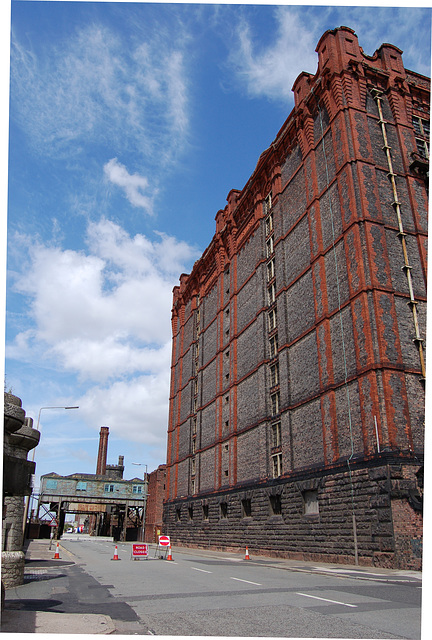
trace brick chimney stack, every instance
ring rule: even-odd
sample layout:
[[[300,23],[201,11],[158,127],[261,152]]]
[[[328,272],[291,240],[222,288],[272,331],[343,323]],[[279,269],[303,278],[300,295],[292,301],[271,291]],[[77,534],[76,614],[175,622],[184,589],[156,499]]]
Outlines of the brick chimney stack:
[[[101,427],[100,432],[100,437],[98,455],[96,471],[96,474],[101,475],[105,475],[106,473],[107,449],[109,432],[109,427]]]

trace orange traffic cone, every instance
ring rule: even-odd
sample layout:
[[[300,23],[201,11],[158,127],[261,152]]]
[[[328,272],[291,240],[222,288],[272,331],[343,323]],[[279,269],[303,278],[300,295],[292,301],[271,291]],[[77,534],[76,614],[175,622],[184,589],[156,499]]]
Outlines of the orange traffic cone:
[[[57,541],[55,554],[53,558],[54,559],[60,559],[59,552],[59,544]]]
[[[115,546],[114,555],[112,559],[110,560],[119,560],[118,553],[118,549],[116,544]]]
[[[173,560],[171,552],[171,545],[169,545],[169,549],[167,559],[168,561],[172,561]]]
[[[248,547],[246,547],[245,558],[245,560],[249,560],[250,559],[248,549]]]

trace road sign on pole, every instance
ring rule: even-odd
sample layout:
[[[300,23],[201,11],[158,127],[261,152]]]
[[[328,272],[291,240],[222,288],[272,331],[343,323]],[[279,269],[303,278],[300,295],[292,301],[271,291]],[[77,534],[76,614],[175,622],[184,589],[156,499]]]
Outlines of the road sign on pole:
[[[165,535],[160,535],[159,538],[159,546],[163,547],[167,547],[166,548],[170,546],[170,537]]]

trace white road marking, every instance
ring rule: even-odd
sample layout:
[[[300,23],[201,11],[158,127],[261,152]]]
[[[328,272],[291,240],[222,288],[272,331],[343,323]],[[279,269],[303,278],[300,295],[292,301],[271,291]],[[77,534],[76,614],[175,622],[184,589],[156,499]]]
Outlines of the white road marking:
[[[213,572],[205,570],[198,568],[192,567],[192,569],[198,571],[210,574]]]
[[[332,603],[354,608],[357,608],[357,605],[345,603],[328,599],[298,592],[296,592],[298,596],[299,595],[323,601]]]
[[[240,579],[235,577],[231,577],[231,579],[243,582],[254,585],[258,586],[262,586],[261,583],[257,583],[246,580]]]
[[[383,574],[367,572],[363,571],[344,569],[323,568],[319,567],[314,567],[314,569],[331,573],[351,574],[362,575],[370,575],[374,576],[383,577]]]
[[[241,562],[244,560],[240,558],[222,558],[222,560],[227,560],[233,562]]]

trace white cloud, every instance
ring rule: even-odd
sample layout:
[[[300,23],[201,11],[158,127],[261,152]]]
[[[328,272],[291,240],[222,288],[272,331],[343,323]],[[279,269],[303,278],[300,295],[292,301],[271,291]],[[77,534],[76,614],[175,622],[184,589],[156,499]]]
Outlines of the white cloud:
[[[170,313],[172,302],[172,288],[178,281],[178,274],[197,257],[197,252],[185,243],[163,234],[154,243],[140,233],[131,238],[120,226],[103,218],[99,223],[89,223],[87,242],[89,251],[74,251],[32,243],[31,239],[27,239],[30,261],[15,278],[14,289],[30,298],[30,314],[35,324],[34,329],[20,332],[8,350],[8,357],[25,357],[44,346],[44,350],[62,369],[79,375],[81,379],[96,380],[108,380],[145,373],[158,375],[166,366],[169,370],[169,346],[171,338]]]
[[[163,447],[166,440],[166,434],[168,423],[169,371],[169,358],[165,363],[164,371],[156,375],[140,376],[128,381],[117,381],[110,385],[92,387],[79,401],[80,410],[89,424],[109,425],[111,435],[154,446]]]
[[[157,234],[155,241],[139,234],[131,237],[123,228],[107,219],[88,225],[86,251],[72,251],[37,243],[30,237],[15,238],[20,244],[23,259],[21,271],[15,272],[13,290],[25,296],[32,329],[23,329],[6,349],[8,358],[17,360],[23,365],[37,363],[38,371],[44,371],[45,386],[57,374],[68,380],[68,392],[74,401],[65,400],[65,405],[72,404],[81,407],[75,416],[94,429],[95,425],[108,424],[113,437],[147,445],[163,456],[167,429],[171,351],[170,311],[172,304],[172,289],[178,282],[179,272],[188,270],[198,255],[194,248],[165,234]],[[51,448],[46,436],[51,432],[43,426],[45,440],[40,451]],[[61,440],[63,434],[51,427],[53,441]],[[68,444],[61,441],[63,449]]]
[[[315,51],[316,42],[314,33],[310,23],[304,23],[297,9],[280,7],[275,10],[276,30],[271,45],[258,53],[254,48],[254,37],[248,23],[244,21],[240,22],[238,29],[238,47],[231,55],[231,61],[242,84],[246,86],[248,93],[253,96],[265,96],[271,99],[292,101],[292,86],[299,73],[304,70],[315,73],[317,65],[317,57]]]
[[[149,186],[149,182],[147,178],[136,173],[132,175],[127,171],[126,167],[119,162],[117,158],[113,158],[104,165],[104,172],[110,182],[124,189],[128,201],[135,207],[143,208],[148,214],[152,214],[153,210],[152,198],[143,194],[143,191],[148,190]]]
[[[164,37],[150,27],[150,35],[142,35],[149,41],[123,40],[120,35],[107,27],[93,24],[76,31],[75,35],[63,40],[61,48],[49,42],[44,43],[45,51],[37,52],[25,47],[19,35],[13,30],[11,45],[11,112],[26,132],[34,149],[46,155],[70,157],[81,152],[83,146],[91,143],[138,154],[150,161],[157,150],[160,163],[170,162],[186,142],[189,122],[186,66],[182,39],[171,32]]]
[[[250,96],[257,97],[264,96],[272,100],[293,102],[292,85],[299,74],[303,71],[316,74],[318,60],[315,48],[323,33],[328,29],[333,29],[345,25],[354,29],[359,39],[359,43],[366,55],[373,55],[382,43],[389,42],[404,50],[404,63],[406,67],[426,75],[430,74],[430,12],[419,8],[397,7],[330,6],[326,7],[290,7],[277,7],[274,11],[275,28],[273,37],[267,46],[260,46],[261,40],[258,33],[253,33],[249,22],[244,19],[240,21],[237,30],[237,46],[233,47],[230,57],[230,61],[241,86],[245,88]],[[419,39],[425,44],[420,48],[416,43]],[[416,32],[416,40],[411,36]]]

